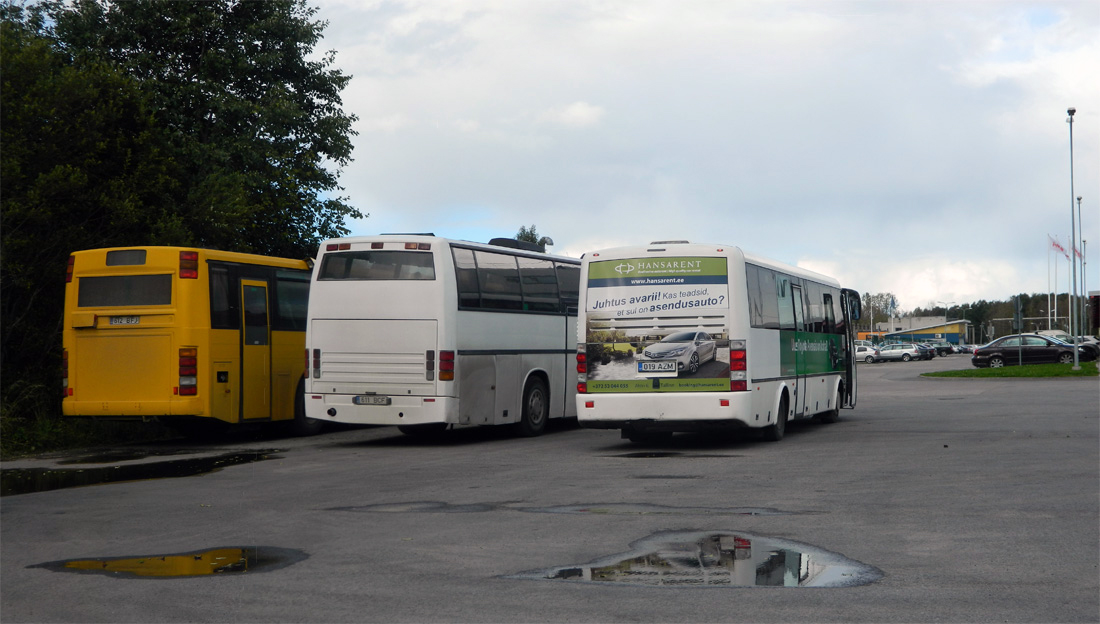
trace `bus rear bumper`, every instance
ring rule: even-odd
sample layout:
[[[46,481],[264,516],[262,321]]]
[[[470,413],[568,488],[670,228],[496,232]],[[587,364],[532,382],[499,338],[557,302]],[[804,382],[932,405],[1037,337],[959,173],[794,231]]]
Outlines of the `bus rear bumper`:
[[[577,396],[578,423],[581,427],[597,429],[644,429],[650,431],[688,432],[747,428],[768,426],[768,414],[755,414],[752,409],[752,398],[750,393],[740,393],[670,393],[664,396],[649,394],[586,394]]]
[[[438,423],[458,423],[458,398],[448,397],[398,396],[388,397],[389,405],[357,405],[354,398],[358,395],[344,394],[307,394],[305,398],[307,417],[319,420],[352,424],[379,425],[416,425]]]

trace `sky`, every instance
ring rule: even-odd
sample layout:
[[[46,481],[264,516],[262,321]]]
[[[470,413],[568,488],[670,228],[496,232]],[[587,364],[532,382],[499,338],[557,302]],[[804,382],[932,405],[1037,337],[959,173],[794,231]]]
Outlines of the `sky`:
[[[575,257],[600,249],[674,239],[737,246],[748,252],[824,273],[861,292],[894,292],[902,310],[1071,289],[1068,261],[1051,246],[1051,236],[1067,249],[1079,194],[1088,290],[1100,290],[1100,1],[981,1],[547,0],[309,0],[327,26],[316,51],[336,51],[333,67],[353,77],[342,94],[344,111],[356,115],[353,161],[341,171],[342,197],[369,217],[347,222],[352,235],[418,231],[482,243],[532,225],[555,242],[550,252]],[[1075,106],[1071,151],[1067,108]]]

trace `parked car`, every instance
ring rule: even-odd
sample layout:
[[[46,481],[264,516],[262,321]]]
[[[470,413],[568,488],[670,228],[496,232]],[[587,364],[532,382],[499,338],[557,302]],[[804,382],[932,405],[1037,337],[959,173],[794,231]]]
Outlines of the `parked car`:
[[[1090,361],[1096,359],[1100,354],[1100,345],[1079,340],[1077,346],[1080,351],[1079,360]],[[1064,340],[1056,337],[1048,336],[1043,336],[1063,343],[1068,347],[1073,347],[1072,337],[1068,340]]]
[[[916,343],[916,347],[917,347],[920,353],[920,359],[925,359],[929,360],[934,359],[937,353],[935,348],[932,345],[923,343]]]
[[[639,375],[650,373],[671,373],[678,374],[682,372],[693,374],[705,363],[716,358],[716,343],[706,332],[686,331],[668,335],[658,342],[645,347],[642,354],[637,357]]]
[[[974,346],[972,345],[965,345],[961,344],[956,346],[956,353],[972,353]]]
[[[871,346],[859,345],[855,347],[855,360],[869,363],[873,363],[877,360],[878,350]]]
[[[920,359],[924,356],[915,344],[907,343],[899,343],[880,346],[876,357],[876,361],[887,361],[898,360],[907,362],[914,359]]]
[[[938,343],[933,343],[932,346],[936,349],[936,354],[940,356],[951,355],[957,352],[955,346],[950,343],[944,342],[940,342]]]
[[[973,365],[977,367],[999,367],[1020,364],[1061,363],[1072,363],[1074,359],[1074,347],[1049,336],[1033,334],[1017,334],[1003,337],[975,349],[971,359]],[[1096,359],[1095,353],[1081,349],[1078,353],[1078,359],[1084,361]]]

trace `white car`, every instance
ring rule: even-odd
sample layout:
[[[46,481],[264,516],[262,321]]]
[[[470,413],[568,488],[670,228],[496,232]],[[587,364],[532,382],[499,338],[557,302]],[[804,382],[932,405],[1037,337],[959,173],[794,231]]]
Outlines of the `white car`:
[[[716,343],[705,331],[685,331],[668,335],[658,342],[645,347],[637,358],[638,376],[657,376],[664,375],[675,376],[683,372],[694,374],[701,365],[716,358]]]

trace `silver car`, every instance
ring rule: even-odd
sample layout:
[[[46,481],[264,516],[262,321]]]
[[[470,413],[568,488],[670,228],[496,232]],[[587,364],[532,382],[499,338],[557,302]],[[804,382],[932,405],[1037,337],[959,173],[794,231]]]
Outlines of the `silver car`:
[[[915,344],[907,343],[881,345],[878,350],[876,361],[885,361],[898,360],[906,362],[916,359],[920,359],[924,357],[920,350]]]
[[[878,355],[878,350],[872,346],[859,345],[855,347],[855,361],[862,362],[871,363],[875,362]]]

